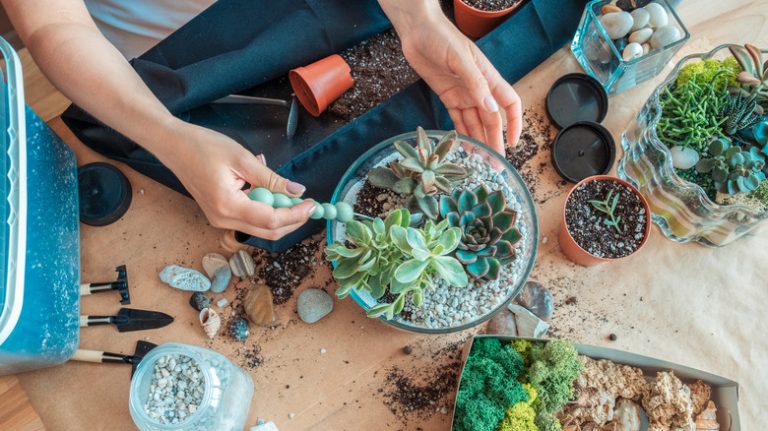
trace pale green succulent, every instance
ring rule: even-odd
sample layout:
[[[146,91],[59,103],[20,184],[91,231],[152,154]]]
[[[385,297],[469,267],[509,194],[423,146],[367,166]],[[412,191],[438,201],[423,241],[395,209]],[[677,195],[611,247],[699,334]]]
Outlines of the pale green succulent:
[[[369,173],[368,180],[375,186],[392,190],[399,194],[408,196],[407,204],[411,210],[423,212],[427,217],[434,219],[438,216],[438,202],[436,196],[438,192],[450,193],[452,189],[452,183],[466,176],[467,172],[463,167],[446,161],[446,157],[456,146],[458,136],[455,131],[450,132],[443,136],[436,145],[427,135],[423,128],[419,127],[417,131],[417,143],[415,147],[404,141],[394,142],[394,146],[403,159],[392,162],[386,167],[373,168]]]
[[[386,316],[389,320],[404,309],[407,294],[411,292],[411,302],[418,307],[422,304],[423,289],[429,287],[436,275],[444,279],[451,285],[462,287],[468,285],[468,279],[461,264],[450,255],[458,246],[460,234],[458,228],[449,228],[446,221],[437,224],[428,219],[423,228],[410,227],[410,213],[406,208],[393,211],[385,220],[377,218],[370,222],[351,221],[346,226],[347,244],[335,243],[326,247],[326,258],[336,262],[337,266],[332,273],[339,284],[337,295],[341,298],[346,297],[352,289],[366,290],[377,300],[388,292],[397,296],[393,302],[379,304],[368,311],[368,317]]]

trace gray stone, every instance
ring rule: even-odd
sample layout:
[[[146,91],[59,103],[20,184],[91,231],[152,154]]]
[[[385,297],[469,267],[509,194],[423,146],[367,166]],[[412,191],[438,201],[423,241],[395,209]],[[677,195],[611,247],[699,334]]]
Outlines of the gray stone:
[[[644,29],[637,30],[631,33],[629,37],[629,43],[635,43],[642,44],[649,40],[653,34],[653,30],[649,28],[642,28]]]
[[[317,322],[332,311],[333,307],[333,299],[325,291],[318,289],[305,289],[299,296],[297,303],[297,310],[300,318],[305,322],[311,324]]]
[[[218,253],[209,253],[202,257],[202,265],[204,270],[209,278],[213,278],[216,270],[223,266],[229,266],[229,263],[226,257]]]
[[[692,148],[679,146],[675,146],[670,149],[673,165],[676,169],[685,170],[693,168],[699,160],[700,156],[698,152]]]
[[[211,286],[210,280],[203,274],[193,269],[172,264],[167,266],[160,272],[159,276],[162,281],[172,287],[182,290],[198,292],[203,292],[209,290]]]
[[[642,46],[638,43],[630,43],[623,49],[622,57],[625,61],[629,61],[642,56],[643,54],[643,50]]]
[[[201,292],[194,292],[190,298],[189,302],[192,307],[199,312],[200,311],[205,308],[209,308],[211,305],[212,299],[203,293]]]
[[[632,16],[627,12],[616,12],[603,15],[599,18],[601,24],[602,24],[610,38],[614,40],[622,38],[628,34],[633,24]]]
[[[549,324],[540,319],[534,314],[522,306],[515,304],[509,304],[508,307],[510,311],[514,314],[517,331],[519,337],[538,338],[544,336],[549,328]]]
[[[659,49],[679,40],[682,36],[681,32],[677,27],[670,25],[658,28],[654,33],[650,40],[651,47],[655,49]]]
[[[644,28],[648,24],[650,15],[645,9],[640,8],[635,10],[630,13],[633,19],[633,25],[631,29],[633,31]]]
[[[489,322],[485,332],[488,334],[494,334],[508,336],[518,336],[515,321],[515,316],[508,309],[504,308],[497,313]]]
[[[229,265],[233,274],[242,279],[253,276],[255,272],[255,263],[249,253],[242,249],[231,256],[229,260]]]
[[[229,266],[222,266],[217,269],[214,274],[213,281],[211,285],[211,291],[215,293],[221,293],[225,291],[229,284],[232,277],[232,273]]]
[[[651,27],[658,28],[662,27],[667,25],[669,21],[668,13],[663,6],[657,3],[650,3],[643,8],[649,13],[649,19],[648,23]]]
[[[539,283],[534,281],[528,281],[517,298],[515,302],[527,309],[543,320],[547,322],[551,320],[554,310],[554,303],[552,295],[550,291]]]
[[[230,335],[237,341],[243,342],[248,338],[249,334],[249,326],[247,321],[243,318],[237,317],[232,320],[229,327],[230,331]]]

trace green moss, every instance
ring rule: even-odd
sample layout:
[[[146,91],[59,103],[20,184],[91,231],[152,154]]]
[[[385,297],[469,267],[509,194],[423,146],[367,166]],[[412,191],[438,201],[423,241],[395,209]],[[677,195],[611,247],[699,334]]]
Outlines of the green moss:
[[[757,189],[752,192],[749,197],[754,199],[761,203],[764,207],[768,207],[768,180],[764,180],[766,181],[761,182]]]
[[[515,350],[522,356],[526,364],[530,363],[529,362],[529,355],[532,345],[531,341],[523,339],[517,339],[512,341],[512,345]]]
[[[722,87],[726,81],[730,87],[738,85],[736,79],[737,74],[742,70],[737,60],[731,56],[724,60],[711,59],[687,64],[680,71],[676,80],[676,84],[680,85],[685,84],[695,76],[698,83],[711,83],[714,79],[722,70],[725,74],[728,80],[719,82],[716,84]]]
[[[506,408],[528,400],[529,396],[517,379],[524,369],[524,359],[509,343],[504,343],[494,338],[480,338],[475,340],[466,364],[457,396],[454,431],[495,431],[505,416]]]
[[[535,387],[539,400],[533,404],[536,411],[536,422],[541,431],[560,431],[560,424],[552,415],[573,398],[573,383],[580,373],[582,365],[578,357],[578,353],[572,343],[565,340],[552,340],[545,343],[537,343],[532,346],[530,354],[531,364],[524,378]]]
[[[507,409],[504,419],[499,426],[498,431],[539,431],[539,429],[535,423],[535,411],[528,403],[522,402]]]

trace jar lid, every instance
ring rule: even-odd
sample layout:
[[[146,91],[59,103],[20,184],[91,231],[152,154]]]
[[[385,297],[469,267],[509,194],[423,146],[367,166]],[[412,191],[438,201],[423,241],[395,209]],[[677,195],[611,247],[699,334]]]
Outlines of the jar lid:
[[[562,129],[580,121],[602,122],[608,112],[608,96],[603,86],[595,79],[587,75],[579,73],[571,73],[561,77],[551,87],[546,97],[546,111],[552,122],[556,124],[558,128]]]
[[[127,178],[121,171],[111,164],[99,162],[84,165],[78,168],[78,183],[80,218],[82,223],[93,226],[105,226],[118,220],[126,213],[132,200],[132,188]]]
[[[563,178],[570,182],[576,183],[590,176],[605,174],[611,169],[615,158],[615,143],[609,131],[601,125],[591,121],[579,121],[561,130],[558,134],[552,146],[552,158],[555,169]]]

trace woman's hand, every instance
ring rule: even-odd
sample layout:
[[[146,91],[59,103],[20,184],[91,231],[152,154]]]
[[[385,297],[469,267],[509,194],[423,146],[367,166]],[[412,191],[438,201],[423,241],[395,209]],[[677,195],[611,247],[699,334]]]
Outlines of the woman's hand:
[[[178,121],[173,139],[179,139],[179,145],[172,145],[180,150],[161,158],[162,162],[172,170],[197,202],[212,225],[219,228],[232,229],[269,240],[276,240],[295,230],[307,221],[316,204],[307,201],[290,208],[275,209],[262,203],[251,201],[243,189],[246,183],[254,187],[265,187],[272,191],[299,198],[306,188],[279,176],[265,165],[263,157],[257,157],[228,137],[215,131]]]
[[[436,0],[379,0],[383,9],[392,22],[401,40],[404,54],[412,67],[438,95],[445,105],[458,132],[472,137],[486,143],[504,156],[503,126],[500,110],[505,111],[507,122],[507,141],[511,144],[516,144],[520,136],[522,127],[522,102],[512,87],[498,72],[476,45],[459,31],[445,16]]]

